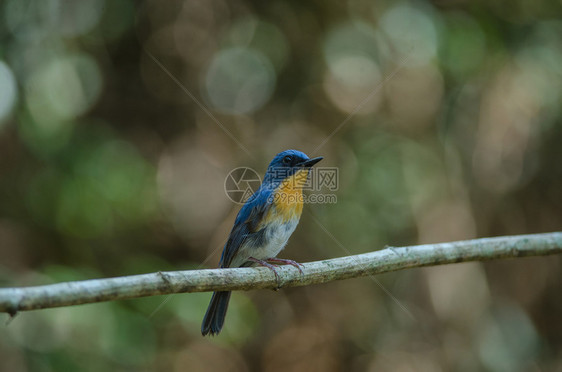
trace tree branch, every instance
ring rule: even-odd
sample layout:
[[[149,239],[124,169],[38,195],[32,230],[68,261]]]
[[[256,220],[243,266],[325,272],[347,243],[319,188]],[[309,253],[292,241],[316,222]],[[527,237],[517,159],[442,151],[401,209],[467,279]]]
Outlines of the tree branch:
[[[66,306],[107,301],[176,293],[235,290],[244,290],[302,286],[383,273],[411,268],[463,262],[557,254],[562,253],[562,232],[479,239],[447,243],[422,245],[396,248],[391,247],[381,250],[363,254],[307,263],[303,267],[304,275],[291,265],[278,268],[280,280],[279,285],[270,269],[261,267],[253,268],[219,269],[163,272],[131,276],[70,282],[42,286],[0,289],[0,311],[14,315],[20,311]]]

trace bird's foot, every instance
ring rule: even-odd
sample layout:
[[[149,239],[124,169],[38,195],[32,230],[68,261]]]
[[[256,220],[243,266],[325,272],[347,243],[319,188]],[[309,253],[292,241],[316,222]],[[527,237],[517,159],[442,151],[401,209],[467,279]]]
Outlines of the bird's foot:
[[[275,275],[277,283],[277,290],[281,288],[280,279],[275,265],[270,264],[267,262],[250,256],[248,260],[258,264],[259,265],[266,267],[273,271]]]
[[[278,263],[287,264],[292,266],[298,269],[301,274],[304,275],[304,273],[302,269],[304,266],[301,264],[295,261],[287,259],[275,258],[270,258],[266,260],[273,263]]]

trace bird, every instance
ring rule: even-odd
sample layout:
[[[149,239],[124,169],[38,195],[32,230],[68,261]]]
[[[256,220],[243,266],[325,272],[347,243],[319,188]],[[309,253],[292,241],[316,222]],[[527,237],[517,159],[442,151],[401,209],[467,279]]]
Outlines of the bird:
[[[307,181],[311,167],[323,159],[323,157],[310,158],[303,152],[296,150],[286,150],[277,154],[270,163],[266,171],[264,179],[259,188],[246,202],[240,210],[236,218],[228,239],[223,249],[219,264],[219,268],[230,268],[254,266],[260,265],[267,267],[273,271],[279,283],[279,276],[272,263],[282,263],[294,266],[302,273],[301,265],[292,260],[275,258],[286,245],[290,237],[298,225],[303,209],[303,188]],[[211,300],[204,317],[201,327],[201,335],[218,335],[222,330],[231,294],[231,291],[219,291],[213,293]]]

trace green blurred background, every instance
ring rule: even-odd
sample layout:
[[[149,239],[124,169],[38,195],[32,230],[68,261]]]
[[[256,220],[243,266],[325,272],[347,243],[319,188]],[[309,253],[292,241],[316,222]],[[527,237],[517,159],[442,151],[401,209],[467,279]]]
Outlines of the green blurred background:
[[[0,285],[20,286],[151,272],[215,267],[239,206],[227,199],[223,184],[230,169],[249,165],[262,175],[272,156],[289,147],[326,157],[322,165],[339,167],[338,203],[307,205],[300,225],[282,256],[304,262],[376,250],[384,247],[559,230],[562,222],[562,8],[559,1],[311,1],[248,1],[2,0],[0,10]],[[200,323],[211,294],[205,293],[150,298],[22,313],[6,326],[7,315],[0,316],[0,371],[120,370],[125,371],[311,371],[562,371],[562,260],[558,256],[409,270],[368,278],[302,288],[234,293],[223,333],[212,339],[200,337]]]

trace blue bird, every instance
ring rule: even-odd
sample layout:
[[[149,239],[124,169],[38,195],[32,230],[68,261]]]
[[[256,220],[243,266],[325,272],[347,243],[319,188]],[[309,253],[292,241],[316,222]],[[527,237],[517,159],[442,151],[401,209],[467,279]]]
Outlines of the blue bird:
[[[311,159],[305,154],[296,150],[286,150],[276,155],[269,165],[260,188],[256,192],[242,207],[237,216],[228,240],[224,247],[220,261],[220,268],[244,267],[258,265],[270,268],[279,280],[275,266],[267,262],[291,264],[301,271],[300,264],[290,260],[276,258],[277,254],[284,248],[299,222],[303,207],[303,198],[302,189],[307,180],[310,168],[324,158],[320,157]],[[214,292],[202,323],[201,330],[202,335],[218,335],[223,327],[231,292],[227,291]]]

